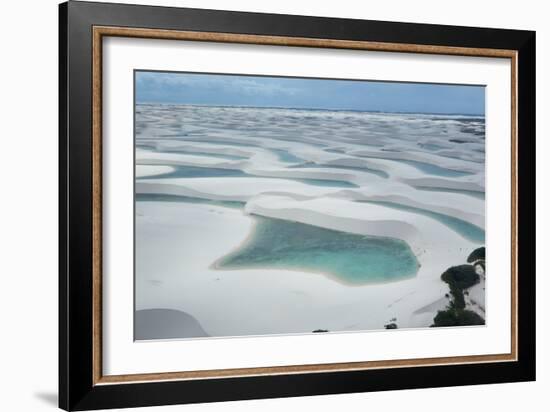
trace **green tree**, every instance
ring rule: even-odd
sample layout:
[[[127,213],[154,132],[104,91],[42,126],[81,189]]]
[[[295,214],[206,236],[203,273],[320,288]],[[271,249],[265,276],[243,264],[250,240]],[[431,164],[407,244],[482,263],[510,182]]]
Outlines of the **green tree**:
[[[476,272],[474,266],[467,264],[455,266],[448,269],[441,275],[441,279],[449,285],[450,290],[453,300],[451,303],[452,307],[459,309],[465,309],[464,290],[478,283],[480,279],[478,274]]]
[[[467,259],[467,262],[470,263],[477,262],[475,261],[481,260],[485,261],[485,247],[480,247],[471,252]]]

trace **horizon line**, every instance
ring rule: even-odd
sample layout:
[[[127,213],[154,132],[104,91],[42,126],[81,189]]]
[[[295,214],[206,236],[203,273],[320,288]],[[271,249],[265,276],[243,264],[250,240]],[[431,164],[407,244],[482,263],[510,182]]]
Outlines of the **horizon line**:
[[[199,104],[189,103],[163,102],[157,102],[153,101],[149,102],[144,101],[138,102],[136,100],[135,105],[152,105],[156,104],[161,105],[174,105],[183,106],[206,107],[229,108],[243,108],[266,109],[276,109],[299,110],[326,111],[346,112],[369,113],[398,114],[420,114],[433,115],[468,116],[485,117],[485,113],[469,113],[447,112],[426,112],[404,111],[365,110],[356,109],[334,108],[299,107],[279,106],[264,106],[242,105]]]

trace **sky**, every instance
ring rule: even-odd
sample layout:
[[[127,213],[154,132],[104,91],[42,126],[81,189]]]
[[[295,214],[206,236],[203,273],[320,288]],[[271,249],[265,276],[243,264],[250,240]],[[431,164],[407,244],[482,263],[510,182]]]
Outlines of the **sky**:
[[[164,72],[136,71],[135,76],[136,103],[162,103],[225,106],[246,106],[346,110],[450,114],[470,114],[483,115],[485,111],[485,86],[473,86],[363,81],[251,76]]]

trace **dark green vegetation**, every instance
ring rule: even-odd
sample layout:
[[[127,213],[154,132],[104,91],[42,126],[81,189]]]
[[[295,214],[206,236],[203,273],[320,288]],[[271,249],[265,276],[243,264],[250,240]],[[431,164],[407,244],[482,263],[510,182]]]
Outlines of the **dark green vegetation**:
[[[485,320],[475,312],[465,309],[466,305],[464,296],[468,294],[467,289],[480,282],[480,276],[476,273],[475,266],[471,264],[462,264],[464,265],[455,266],[448,269],[441,275],[441,279],[449,285],[450,290],[451,300],[446,310],[438,312],[435,318],[432,327],[452,326],[485,325]],[[481,256],[484,263],[485,252],[485,248],[481,247],[473,251],[468,258],[468,262],[479,262]]]
[[[317,329],[312,332],[313,333],[324,333],[329,332],[328,330],[324,329]]]
[[[472,264],[475,265],[479,265],[483,268],[484,272],[486,267],[485,264],[485,247],[480,247],[472,252],[468,257],[467,261]]]
[[[390,323],[383,326],[385,327],[383,328],[388,329],[398,329],[398,327],[396,323]]]
[[[481,247],[476,249],[468,256],[467,261],[468,263],[472,263],[477,261],[480,260],[485,260],[485,247]]]
[[[478,274],[475,271],[474,266],[467,264],[458,266],[452,267],[448,269],[442,274],[441,279],[449,285],[450,291],[453,298],[452,305],[458,309],[465,309],[464,290],[478,283],[480,279]]]
[[[484,319],[480,317],[477,313],[467,310],[450,309],[445,311],[439,311],[434,320],[434,326],[440,327],[449,326],[481,325],[484,325],[485,323]]]

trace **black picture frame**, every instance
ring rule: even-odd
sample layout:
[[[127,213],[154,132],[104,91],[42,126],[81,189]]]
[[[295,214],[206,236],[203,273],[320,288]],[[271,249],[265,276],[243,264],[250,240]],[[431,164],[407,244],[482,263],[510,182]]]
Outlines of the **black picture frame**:
[[[535,381],[535,32],[527,31],[297,16],[70,1],[59,6],[59,344],[59,407],[66,410],[83,410],[314,395],[526,381]],[[517,184],[519,188],[517,203],[518,283],[517,292],[517,361],[476,363],[327,372],[282,374],[208,379],[178,380],[100,385],[94,383],[93,321],[94,317],[92,264],[93,252],[92,99],[92,39],[94,26],[105,26],[294,37],[504,50],[517,51]]]

